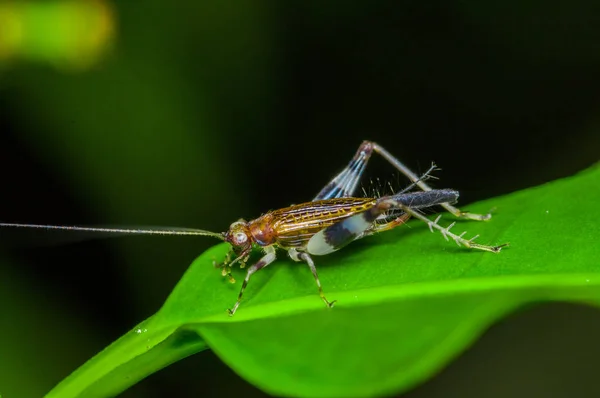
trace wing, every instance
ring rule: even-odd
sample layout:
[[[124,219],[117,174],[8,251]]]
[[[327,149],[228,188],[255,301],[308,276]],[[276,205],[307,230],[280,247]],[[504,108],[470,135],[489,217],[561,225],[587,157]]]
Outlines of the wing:
[[[366,211],[354,215],[323,229],[311,237],[306,247],[308,253],[315,255],[324,255],[338,250],[360,237],[368,229],[373,225],[374,218],[370,211]]]
[[[373,198],[341,198],[305,203],[274,211],[270,213],[273,228],[276,234],[276,243],[283,248],[304,248],[314,235],[324,229],[334,225],[348,218],[366,211],[372,208],[376,204],[377,200]]]

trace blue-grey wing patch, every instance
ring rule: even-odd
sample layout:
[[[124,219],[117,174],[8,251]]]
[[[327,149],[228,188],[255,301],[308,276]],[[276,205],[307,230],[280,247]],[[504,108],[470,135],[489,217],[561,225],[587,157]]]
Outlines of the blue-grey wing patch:
[[[312,201],[345,197],[349,197],[354,194],[357,185],[365,169],[373,150],[372,143],[366,142],[361,145],[353,158],[344,170],[343,170],[326,185]]]
[[[375,217],[371,211],[366,211],[347,218],[320,231],[311,237],[306,247],[307,253],[315,255],[323,255],[331,253],[340,249],[351,242],[362,236],[363,233],[372,226]]]

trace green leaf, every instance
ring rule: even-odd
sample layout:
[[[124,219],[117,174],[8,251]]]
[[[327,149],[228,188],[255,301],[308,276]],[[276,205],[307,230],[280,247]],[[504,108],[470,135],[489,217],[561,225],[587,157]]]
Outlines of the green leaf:
[[[399,393],[432,376],[476,339],[492,323],[523,305],[545,301],[564,301],[600,305],[600,254],[597,200],[600,195],[600,167],[595,167],[576,176],[470,206],[469,211],[484,212],[495,206],[494,216],[490,222],[459,221],[452,231],[481,234],[480,243],[511,243],[510,247],[497,254],[466,250],[444,240],[439,233],[432,234],[424,223],[416,221],[392,231],[361,240],[332,255],[314,258],[328,299],[338,301],[334,309],[327,309],[320,299],[310,271],[305,265],[291,262],[282,252],[281,259],[252,277],[241,306],[233,318],[224,311],[235,303],[240,284],[231,285],[211,265],[213,259],[221,260],[227,250],[227,245],[217,245],[203,254],[193,263],[159,312],[92,359],[55,388],[48,396],[65,397],[114,395],[149,374],[179,359],[208,347],[245,379],[272,394],[292,396],[369,396]],[[245,276],[241,269],[235,274],[238,280]]]

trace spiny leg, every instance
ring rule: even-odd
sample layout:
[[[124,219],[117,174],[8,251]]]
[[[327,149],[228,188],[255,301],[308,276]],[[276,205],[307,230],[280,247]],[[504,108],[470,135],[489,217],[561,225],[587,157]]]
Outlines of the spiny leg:
[[[432,233],[434,228],[440,231],[446,240],[450,237],[460,246],[464,246],[468,248],[486,251],[496,253],[500,252],[502,248],[508,246],[508,243],[495,246],[492,246],[474,243],[474,240],[479,236],[477,235],[469,239],[464,239],[463,237],[467,231],[457,235],[449,231],[455,224],[454,222],[445,228],[440,226],[438,223],[442,215],[438,216],[435,221],[431,221],[423,215],[417,210],[400,204],[396,205],[411,216],[416,218],[428,224],[429,227]]]
[[[400,193],[392,196],[381,198],[377,203],[370,211],[374,213],[387,211],[396,209],[401,210],[408,215],[427,223],[432,232],[434,228],[440,231],[447,241],[448,237],[452,238],[459,246],[462,245],[469,248],[487,251],[496,253],[509,244],[504,244],[497,246],[492,246],[477,244],[473,242],[478,236],[476,236],[468,240],[463,238],[465,232],[459,235],[456,235],[448,230],[456,224],[454,223],[445,228],[441,227],[438,223],[441,217],[441,215],[433,222],[424,216],[419,209],[456,201],[459,192],[447,189],[441,189],[439,190],[431,190],[422,192]]]
[[[312,259],[308,253],[303,252],[299,252],[294,249],[289,249],[288,252],[289,256],[295,261],[302,261],[307,263],[313,275],[318,288],[319,294],[321,298],[328,307],[331,308],[333,307],[337,300],[328,301],[324,294],[318,275],[316,268]]]
[[[247,272],[246,276],[244,280],[236,302],[232,308],[227,310],[230,316],[233,316],[240,304],[243,296],[244,291],[246,288],[251,275],[273,262],[276,258],[276,253],[274,247],[268,245],[265,249],[266,254],[256,263],[249,268]]]
[[[442,170],[433,163],[432,164],[429,169],[414,181],[412,181],[410,185],[400,191],[399,193],[404,193],[410,191],[416,187],[421,182],[427,181],[429,179],[434,178],[432,179],[437,179],[437,178],[430,174],[434,171]]]
[[[395,157],[388,152],[388,151],[377,143],[366,141],[361,144],[361,148],[370,146],[373,150],[384,158],[420,188],[424,191],[429,191],[433,189],[428,185],[413,172]],[[456,217],[480,221],[484,220],[488,220],[492,217],[490,213],[482,215],[463,211],[447,203],[440,205],[442,206]]]

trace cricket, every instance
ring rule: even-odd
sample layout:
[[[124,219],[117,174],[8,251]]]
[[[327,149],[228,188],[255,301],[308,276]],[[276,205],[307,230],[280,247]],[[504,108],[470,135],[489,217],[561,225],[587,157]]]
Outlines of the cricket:
[[[313,258],[335,252],[353,241],[382,232],[391,230],[413,217],[427,224],[431,232],[438,231],[447,240],[453,239],[457,245],[470,249],[498,253],[507,243],[494,246],[475,243],[477,235],[469,239],[463,238],[467,231],[457,235],[450,231],[455,222],[445,227],[439,225],[440,215],[432,222],[422,211],[435,206],[441,206],[457,218],[480,221],[490,220],[491,214],[477,214],[463,211],[453,206],[458,200],[460,192],[450,189],[433,189],[426,182],[438,168],[434,165],[419,177],[379,144],[371,141],[364,141],[346,167],[338,174],[316,195],[312,201],[270,211],[251,221],[240,219],[232,223],[226,232],[221,233],[189,228],[114,228],[6,223],[0,223],[0,228],[32,228],[95,232],[113,235],[124,234],[198,236],[209,236],[230,243],[231,247],[223,262],[212,262],[231,283],[235,282],[231,272],[234,265],[239,264],[240,268],[245,268],[254,248],[262,249],[262,257],[248,268],[236,301],[227,312],[232,317],[242,302],[243,295],[252,275],[275,261],[278,249],[286,252],[293,261],[306,263],[313,275],[320,297],[327,307],[332,308],[336,301],[329,301],[324,293]],[[389,195],[366,195],[362,197],[356,196],[357,187],[369,160],[374,152],[381,156],[410,181],[408,187]]]

